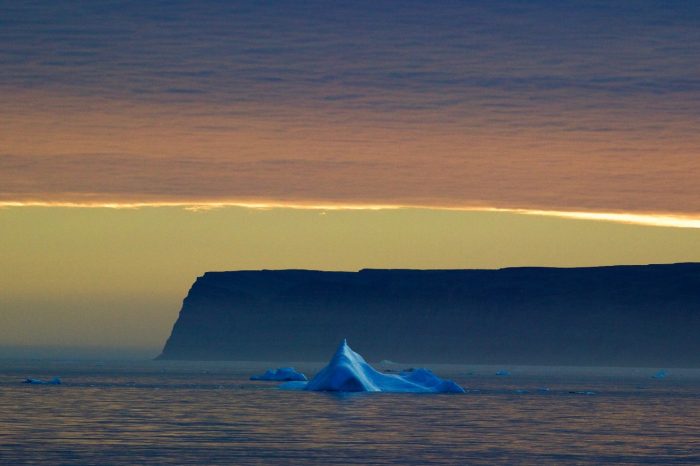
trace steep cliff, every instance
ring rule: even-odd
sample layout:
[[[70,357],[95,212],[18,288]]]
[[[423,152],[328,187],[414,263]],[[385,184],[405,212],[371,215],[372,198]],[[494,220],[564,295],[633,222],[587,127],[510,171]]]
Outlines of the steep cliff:
[[[397,361],[499,364],[544,364],[700,367],[700,264],[660,265],[581,268],[512,268],[497,270],[362,270],[358,272],[330,272],[299,270],[209,272],[197,279],[184,301],[180,315],[160,357],[166,359],[299,360],[322,361],[345,336],[370,360],[388,359]]]

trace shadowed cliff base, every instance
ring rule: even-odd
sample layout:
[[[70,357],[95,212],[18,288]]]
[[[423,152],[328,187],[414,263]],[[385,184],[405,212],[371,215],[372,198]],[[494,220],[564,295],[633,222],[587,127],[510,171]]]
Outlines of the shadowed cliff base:
[[[380,360],[482,364],[700,367],[700,264],[683,264],[581,268],[511,268],[496,270],[362,270],[358,272],[331,272],[300,270],[209,272],[197,279],[184,301],[180,315],[159,359],[323,361],[340,338],[350,338],[370,362]]]

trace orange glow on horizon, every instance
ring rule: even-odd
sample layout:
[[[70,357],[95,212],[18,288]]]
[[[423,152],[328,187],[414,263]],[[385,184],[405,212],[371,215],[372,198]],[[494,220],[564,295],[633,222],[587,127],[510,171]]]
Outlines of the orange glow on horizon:
[[[179,207],[188,211],[197,212],[230,207],[235,207],[260,210],[283,209],[332,211],[355,210],[367,210],[372,211],[406,209],[418,209],[475,212],[497,212],[578,220],[601,221],[636,225],[675,228],[689,228],[700,229],[700,216],[650,212],[646,213],[570,211],[517,208],[505,208],[485,206],[455,206],[360,203],[300,202],[227,200],[228,201],[177,201],[109,202],[96,201],[91,202],[49,201],[0,201],[0,208],[19,207],[97,208],[114,209],[131,209],[169,207]]]

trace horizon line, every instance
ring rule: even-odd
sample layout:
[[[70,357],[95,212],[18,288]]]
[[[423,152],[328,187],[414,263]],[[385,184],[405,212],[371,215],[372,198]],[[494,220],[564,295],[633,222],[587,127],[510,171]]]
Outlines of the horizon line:
[[[108,209],[132,209],[170,207],[178,207],[190,212],[200,212],[232,207],[260,210],[283,209],[329,211],[355,211],[404,210],[411,209],[468,212],[496,212],[535,216],[580,220],[609,222],[633,225],[673,228],[687,228],[700,229],[700,214],[684,214],[664,212],[627,212],[580,210],[566,210],[535,208],[510,208],[489,206],[429,205],[431,204],[389,203],[314,202],[296,202],[271,200],[267,201],[226,200],[222,201],[139,201],[135,202],[119,201],[0,201],[0,208],[34,207]]]

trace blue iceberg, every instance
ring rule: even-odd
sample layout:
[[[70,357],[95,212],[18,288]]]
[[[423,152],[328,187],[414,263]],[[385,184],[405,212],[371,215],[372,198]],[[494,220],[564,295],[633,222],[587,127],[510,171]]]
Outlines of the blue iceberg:
[[[40,379],[36,379],[30,378],[25,379],[23,383],[29,384],[44,385],[60,385],[61,381],[59,377],[54,377],[53,379],[46,381]]]
[[[308,381],[307,377],[302,373],[298,372],[292,367],[282,367],[280,368],[267,370],[264,374],[251,376],[249,380],[264,381]]]
[[[659,370],[659,371],[655,373],[652,377],[652,378],[657,379],[665,379],[668,375],[667,371],[665,370]]]
[[[412,393],[464,393],[464,389],[454,382],[441,379],[427,369],[419,369],[398,374],[386,374],[379,372],[367,363],[362,356],[352,350],[344,339],[328,364],[310,382],[291,382],[281,385],[280,388],[292,390],[352,392],[389,392]]]

